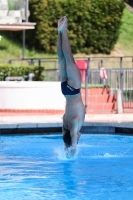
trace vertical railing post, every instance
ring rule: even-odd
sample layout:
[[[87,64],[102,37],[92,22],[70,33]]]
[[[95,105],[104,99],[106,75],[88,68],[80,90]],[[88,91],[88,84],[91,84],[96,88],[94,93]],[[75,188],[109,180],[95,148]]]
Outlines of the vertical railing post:
[[[39,67],[41,67],[41,59],[39,59],[38,62]]]
[[[120,59],[120,90],[123,91],[123,60],[121,56]]]
[[[29,8],[29,0],[24,0],[24,17],[23,21],[27,23],[28,23]],[[22,59],[26,58],[25,57],[25,46],[26,34],[26,30],[23,30],[22,33]]]
[[[123,105],[122,107],[123,103],[123,67],[122,63],[123,65],[123,60],[121,56],[120,58],[120,85],[118,90],[117,88],[117,112],[118,114],[122,114],[123,112]]]
[[[34,62],[32,58],[30,64],[30,65],[34,65]]]
[[[54,81],[56,81],[56,60],[52,62],[54,62]]]
[[[85,111],[87,114],[88,100],[88,82],[89,74],[90,62],[90,58],[88,58],[87,65],[86,73],[85,84]]]
[[[103,60],[100,60],[101,65],[101,69],[103,66]]]
[[[25,30],[23,30],[22,33],[22,59],[24,59],[25,55]]]
[[[25,17],[27,23],[28,21],[29,9],[29,0],[26,0],[25,3]]]

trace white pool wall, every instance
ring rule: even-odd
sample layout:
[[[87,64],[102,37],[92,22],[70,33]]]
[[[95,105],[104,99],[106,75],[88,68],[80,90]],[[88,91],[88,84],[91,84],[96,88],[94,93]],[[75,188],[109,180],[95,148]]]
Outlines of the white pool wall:
[[[65,99],[61,92],[61,89],[60,82],[45,82],[27,81],[0,81],[0,109],[33,109],[38,110],[47,109],[64,110],[65,104]]]

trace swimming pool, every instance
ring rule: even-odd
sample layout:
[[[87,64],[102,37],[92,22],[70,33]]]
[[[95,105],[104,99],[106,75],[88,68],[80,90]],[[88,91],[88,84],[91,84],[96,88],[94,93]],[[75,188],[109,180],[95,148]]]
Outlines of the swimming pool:
[[[133,136],[98,134],[83,134],[78,145],[78,152],[75,158],[71,160],[67,160],[64,155],[62,139],[61,135],[43,135],[13,136],[0,136],[0,199],[3,200],[67,200],[122,200],[133,200]]]

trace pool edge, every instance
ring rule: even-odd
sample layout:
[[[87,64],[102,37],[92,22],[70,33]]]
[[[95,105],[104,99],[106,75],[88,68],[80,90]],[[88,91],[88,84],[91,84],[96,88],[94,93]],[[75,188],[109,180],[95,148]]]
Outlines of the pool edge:
[[[62,130],[62,123],[21,123],[17,124],[13,123],[15,124],[0,124],[0,135],[21,135],[44,134],[42,135],[49,134],[61,134]],[[87,134],[91,133],[98,134],[104,133],[109,134],[126,134],[133,135],[133,124],[131,123],[119,123],[101,122],[85,122],[81,130],[82,133]]]

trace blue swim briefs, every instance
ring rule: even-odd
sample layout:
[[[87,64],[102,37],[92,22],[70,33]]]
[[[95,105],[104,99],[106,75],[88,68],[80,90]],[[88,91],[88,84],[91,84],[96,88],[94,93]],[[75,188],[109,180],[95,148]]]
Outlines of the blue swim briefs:
[[[67,81],[63,82],[62,81],[61,86],[62,94],[65,95],[74,95],[80,93],[80,89],[76,89],[70,86],[67,82]]]

